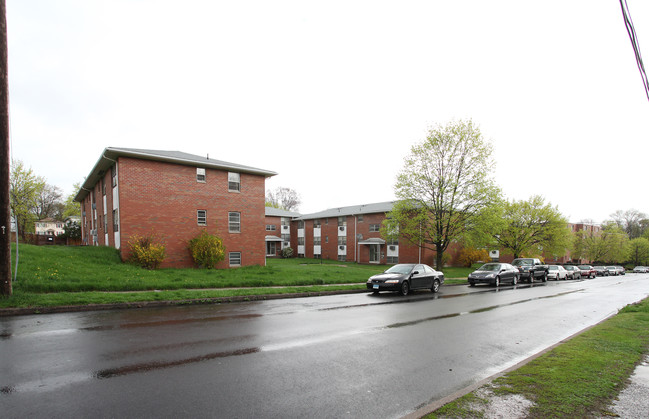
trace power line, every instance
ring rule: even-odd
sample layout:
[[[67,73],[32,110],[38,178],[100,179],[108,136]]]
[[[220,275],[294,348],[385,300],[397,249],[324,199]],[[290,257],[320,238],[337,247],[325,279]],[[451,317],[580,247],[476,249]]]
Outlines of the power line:
[[[626,0],[620,0],[621,7],[626,29],[632,44],[634,51],[638,68],[640,72],[643,83],[643,86],[648,99],[649,99],[649,81],[646,74],[637,37],[628,7]]]

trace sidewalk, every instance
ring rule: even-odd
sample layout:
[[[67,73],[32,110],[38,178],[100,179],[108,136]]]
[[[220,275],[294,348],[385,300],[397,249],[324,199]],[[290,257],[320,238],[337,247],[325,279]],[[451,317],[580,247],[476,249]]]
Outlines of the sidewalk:
[[[630,383],[618,396],[612,405],[607,409],[622,418],[631,419],[649,418],[649,354],[641,364],[637,366],[634,372],[629,379]],[[604,417],[612,417],[608,415]]]

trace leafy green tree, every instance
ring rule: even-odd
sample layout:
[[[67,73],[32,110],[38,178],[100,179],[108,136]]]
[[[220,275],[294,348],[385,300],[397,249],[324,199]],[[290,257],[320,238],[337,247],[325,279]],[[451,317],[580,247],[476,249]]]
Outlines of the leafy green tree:
[[[628,242],[628,237],[625,231],[612,221],[607,221],[602,226],[601,233],[590,238],[588,242],[588,248],[587,252],[589,260],[611,263],[620,263],[626,258],[625,249]]]
[[[630,240],[627,247],[627,253],[626,260],[630,261],[636,265],[649,265],[649,240],[643,237]]]
[[[82,183],[78,182],[73,185],[73,192],[69,195],[68,195],[63,203],[62,218],[64,219],[73,216],[81,216],[80,208],[80,204],[74,200],[77,193],[81,188],[81,184]]]
[[[10,205],[18,227],[18,232],[24,240],[26,232],[34,231],[34,222],[37,218],[39,198],[46,185],[45,180],[41,177],[34,174],[31,168],[26,168],[21,160],[12,160],[10,179]]]
[[[526,256],[539,256],[543,254],[563,254],[570,245],[572,237],[567,220],[559,211],[557,207],[553,207],[550,203],[546,203],[542,196],[533,196],[525,201],[518,201],[514,200],[506,202],[499,208],[501,213],[495,212],[490,233],[494,243],[501,248],[511,251],[515,258]]]
[[[382,226],[383,237],[404,239],[412,244],[435,251],[437,269],[442,268],[444,253],[452,242],[461,240],[469,227],[483,210],[496,202],[499,191],[492,178],[495,162],[492,156],[492,145],[483,139],[479,129],[471,120],[465,121],[462,120],[432,127],[423,142],[412,147],[409,155],[405,158],[403,168],[398,175],[395,187],[395,194],[398,200]]]
[[[82,235],[81,232],[81,226],[79,222],[72,220],[67,220],[64,226],[64,233],[59,236],[74,239],[80,239]]]

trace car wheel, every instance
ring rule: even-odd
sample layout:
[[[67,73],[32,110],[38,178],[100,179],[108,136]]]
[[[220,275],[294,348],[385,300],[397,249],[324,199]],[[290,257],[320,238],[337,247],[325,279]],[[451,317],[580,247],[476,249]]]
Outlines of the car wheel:
[[[404,296],[408,295],[409,291],[409,284],[407,281],[403,281],[400,290],[400,294]]]
[[[472,287],[476,286],[475,285],[475,283],[473,282],[469,282],[469,286]]]
[[[535,273],[531,272],[530,273],[529,281],[531,285],[534,281],[534,274]]]
[[[498,276],[497,275],[494,281],[494,285],[495,287],[499,287],[500,285],[500,277]]]
[[[437,293],[439,290],[440,286],[440,282],[438,279],[434,279],[433,282],[431,290],[433,293]]]
[[[376,294],[374,295],[379,294],[379,290],[373,290],[373,294]]]
[[[515,274],[512,281],[512,285],[517,285],[518,281],[518,276],[516,275]]]
[[[542,278],[542,282],[547,282],[547,272],[544,272]]]

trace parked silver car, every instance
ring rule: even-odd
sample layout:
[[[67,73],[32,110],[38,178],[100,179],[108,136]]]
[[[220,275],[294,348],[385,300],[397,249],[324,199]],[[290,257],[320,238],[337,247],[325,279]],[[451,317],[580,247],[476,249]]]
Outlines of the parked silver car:
[[[549,265],[548,267],[548,271],[547,276],[548,280],[554,279],[555,280],[566,280],[568,277],[568,272],[563,266],[557,265]]]
[[[568,273],[568,278],[574,280],[581,279],[581,271],[579,267],[572,265],[565,265],[564,267]]]

